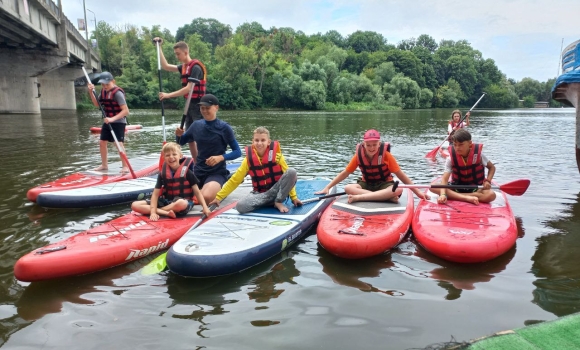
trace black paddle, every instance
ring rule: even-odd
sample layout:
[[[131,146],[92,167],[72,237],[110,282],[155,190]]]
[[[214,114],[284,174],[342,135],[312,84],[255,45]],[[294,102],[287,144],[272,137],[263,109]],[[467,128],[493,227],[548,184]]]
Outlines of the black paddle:
[[[200,80],[195,78],[189,77],[188,77],[187,81],[192,83],[190,88],[189,91],[187,99],[184,107],[184,111],[182,117],[180,125],[180,128],[183,129],[187,115],[191,100],[194,87],[196,83],[200,84]],[[181,136],[180,137],[179,135],[178,140],[180,140]]]

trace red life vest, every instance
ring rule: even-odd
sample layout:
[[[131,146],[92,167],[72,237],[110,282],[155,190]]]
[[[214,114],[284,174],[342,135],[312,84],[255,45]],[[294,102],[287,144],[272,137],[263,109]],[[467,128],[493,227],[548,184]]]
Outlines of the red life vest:
[[[114,96],[117,91],[121,91],[125,96],[124,90],[117,86],[115,86],[112,90],[108,92],[103,88],[101,91],[100,98],[99,100],[105,111],[106,117],[113,117],[122,111],[121,107],[114,98]]]
[[[451,121],[449,123],[451,126],[452,131],[457,128],[457,129],[461,128],[465,128],[465,124],[464,121],[462,121],[458,123]],[[450,132],[447,133],[450,134]]]
[[[207,72],[206,68],[200,60],[193,59],[187,64],[182,64],[181,75],[182,87],[188,86],[188,80],[187,80],[190,75],[194,65],[199,65],[203,72],[203,77],[200,81],[200,83],[196,83],[193,89],[192,95],[192,99],[200,98],[206,94],[206,86]],[[188,93],[183,97],[187,99]]]
[[[482,185],[485,178],[485,167],[481,163],[481,157],[483,144],[472,144],[466,161],[456,152],[453,146],[449,146],[449,151],[452,169],[451,180],[453,184]]]
[[[249,168],[249,173],[252,180],[253,190],[257,192],[265,192],[271,188],[274,184],[278,182],[283,173],[281,166],[276,161],[276,156],[280,149],[278,141],[272,141],[270,145],[266,150],[260,160],[256,152],[254,152],[252,146],[246,146],[246,156]]]
[[[172,200],[177,196],[184,199],[191,200],[193,199],[193,193],[192,186],[187,179],[187,172],[191,163],[193,162],[193,158],[185,158],[176,171],[172,174],[171,168],[165,163],[163,164],[161,173],[164,183],[165,188],[164,189],[163,196],[168,200]]]
[[[366,155],[364,149],[364,144],[358,144],[356,150],[358,159],[359,167],[362,173],[362,178],[364,182],[371,183],[386,182],[393,181],[393,178],[387,164],[384,163],[384,156],[386,152],[390,152],[390,144],[387,142],[381,142],[378,147],[380,149],[375,153],[370,161]]]

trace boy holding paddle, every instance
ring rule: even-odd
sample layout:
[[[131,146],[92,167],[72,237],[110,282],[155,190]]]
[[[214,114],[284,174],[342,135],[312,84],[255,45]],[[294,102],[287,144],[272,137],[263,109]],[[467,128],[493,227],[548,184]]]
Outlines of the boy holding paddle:
[[[411,180],[400,168],[396,160],[390,153],[390,145],[380,141],[380,135],[378,131],[371,129],[364,134],[363,142],[357,145],[357,149],[355,154],[345,169],[340,173],[322,190],[315,194],[327,194],[331,188],[344,180],[358,168],[362,171],[362,178],[355,184],[348,184],[343,188],[348,195],[348,202],[351,203],[359,201],[391,201],[397,203],[399,197],[402,193],[403,189],[391,190],[394,183],[392,174],[396,175],[404,184],[414,184]],[[429,199],[422,192],[414,188],[413,191],[420,199]]]
[[[163,146],[162,151],[164,155],[164,163],[158,176],[156,185],[150,200],[142,200],[133,202],[131,208],[136,212],[143,214],[150,214],[150,221],[157,221],[160,215],[167,216],[173,218],[186,215],[193,208],[193,195],[195,195],[198,201],[202,206],[202,212],[207,216],[211,213],[204,199],[198,186],[198,180],[192,171],[193,159],[183,157],[180,146],[173,142],[169,142]]]
[[[224,185],[210,205],[215,204],[217,205],[242,183],[248,173],[252,179],[253,193],[239,200],[235,209],[242,214],[247,213],[264,206],[273,206],[283,213],[290,211],[283,203],[289,195],[295,207],[303,204],[298,198],[295,188],[297,173],[293,168],[289,168],[281,151],[279,143],[271,140],[269,131],[264,127],[255,128],[251,146],[246,147],[246,156],[238,169]]]
[[[129,111],[125,98],[125,91],[116,85],[114,78],[110,72],[103,72],[100,76],[99,82],[102,87],[101,92],[97,100],[94,93],[94,85],[89,81],[87,85],[92,102],[96,107],[100,107],[99,102],[102,106],[106,117],[103,118],[103,123],[101,130],[99,146],[102,164],[94,170],[101,171],[108,170],[108,155],[107,146],[109,142],[115,142],[112,132],[114,133],[121,147],[124,149],[124,140],[127,118]],[[121,174],[129,173],[129,168],[125,159],[121,156],[122,165]],[[106,124],[110,125],[109,129]]]
[[[200,109],[198,104],[206,92],[206,85],[207,71],[203,63],[196,59],[191,59],[188,46],[185,42],[181,41],[172,46],[176,57],[181,64],[177,65],[169,64],[163,54],[163,50],[159,50],[161,66],[164,70],[172,72],[178,72],[180,75],[182,88],[176,91],[168,93],[159,92],[159,99],[162,101],[166,99],[182,96],[187,99],[191,86],[194,82],[187,82],[189,77],[199,80],[199,84],[193,85],[193,92],[191,95],[191,101],[184,121],[182,120],[182,125],[186,131],[195,120],[203,119]],[[190,142],[189,146],[194,162],[197,157],[197,147],[195,142]],[[163,39],[157,37],[152,40],[162,45]]]
[[[476,205],[480,203],[488,203],[492,201],[496,198],[496,194],[491,188],[491,181],[495,173],[495,166],[482,152],[483,144],[472,144],[471,135],[466,129],[461,128],[454,131],[452,136],[453,144],[450,148],[449,155],[445,164],[445,170],[441,180],[441,185],[447,185],[448,183],[452,185],[483,185],[483,189],[474,189],[470,188],[450,190],[444,188],[438,189],[432,189],[432,191],[439,194],[438,203],[442,204],[447,202],[447,198],[472,203]],[[489,169],[486,177],[485,175],[485,168]]]

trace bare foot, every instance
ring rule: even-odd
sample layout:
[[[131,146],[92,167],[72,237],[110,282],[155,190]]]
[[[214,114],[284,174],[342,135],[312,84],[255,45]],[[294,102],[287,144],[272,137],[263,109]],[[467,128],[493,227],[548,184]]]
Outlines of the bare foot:
[[[289,211],[289,209],[281,203],[275,202],[274,206],[280,211],[280,212],[285,213]]]
[[[348,203],[353,203],[358,201],[359,200],[358,197],[360,196],[356,195],[348,195]]]
[[[123,167],[120,172],[121,174],[125,174],[129,173],[129,171],[128,167]]]
[[[479,205],[479,201],[477,197],[473,196],[466,196],[466,201],[475,205]]]
[[[396,196],[389,198],[387,201],[397,204],[399,203],[399,196]]]
[[[176,215],[174,211],[173,210],[169,210],[167,214],[168,217],[175,219],[176,217]]]
[[[96,171],[104,171],[108,170],[108,167],[102,165],[100,166],[99,167],[94,170]]]

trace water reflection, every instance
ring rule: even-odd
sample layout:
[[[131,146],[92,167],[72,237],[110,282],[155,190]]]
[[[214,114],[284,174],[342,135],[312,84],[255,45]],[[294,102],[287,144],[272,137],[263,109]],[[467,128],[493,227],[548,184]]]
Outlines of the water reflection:
[[[561,218],[548,221],[546,225],[554,229],[554,232],[536,238],[538,245],[535,253],[532,257],[532,272],[538,279],[533,283],[536,288],[533,292],[533,302],[545,310],[558,316],[562,316],[580,311],[580,266],[577,262],[580,255],[580,194],[577,194],[575,203],[570,205],[568,209],[564,210]]]

